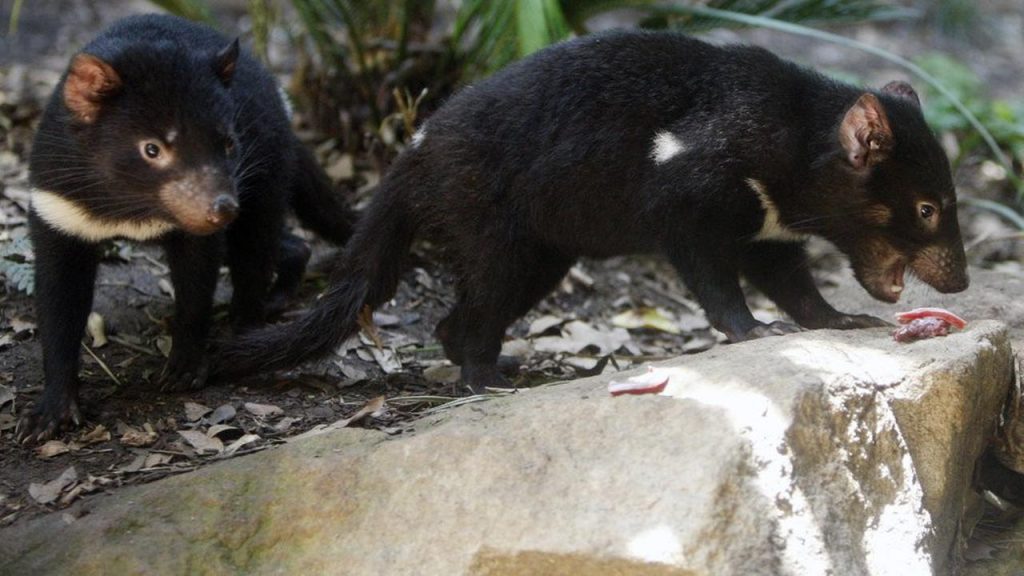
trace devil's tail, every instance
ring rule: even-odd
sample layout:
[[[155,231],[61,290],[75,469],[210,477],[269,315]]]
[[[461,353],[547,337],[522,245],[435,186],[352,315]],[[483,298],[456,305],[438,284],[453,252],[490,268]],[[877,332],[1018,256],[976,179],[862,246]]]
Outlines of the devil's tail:
[[[337,245],[344,245],[352,235],[357,215],[349,206],[343,196],[332,188],[328,177],[317,162],[312,153],[306,146],[296,141],[297,169],[293,178],[291,194],[291,206],[299,220],[321,237]]]
[[[328,289],[309,311],[297,320],[288,324],[267,326],[219,344],[212,376],[221,379],[230,379],[293,367],[303,361],[325,356],[358,330],[357,318],[364,305],[374,307],[391,298],[397,287],[404,259],[412,243],[416,230],[415,222],[395,198],[394,189],[389,187],[386,178],[373,202],[357,226],[348,244],[334,262]]]

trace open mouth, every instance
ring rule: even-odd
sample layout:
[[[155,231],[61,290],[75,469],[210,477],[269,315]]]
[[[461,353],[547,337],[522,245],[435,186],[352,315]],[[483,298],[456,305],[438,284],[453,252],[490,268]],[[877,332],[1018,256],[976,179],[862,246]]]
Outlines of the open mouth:
[[[904,289],[904,277],[906,265],[903,261],[898,261],[890,268],[889,275],[889,284],[888,291],[891,296],[892,301],[895,302],[899,299],[901,294]]]

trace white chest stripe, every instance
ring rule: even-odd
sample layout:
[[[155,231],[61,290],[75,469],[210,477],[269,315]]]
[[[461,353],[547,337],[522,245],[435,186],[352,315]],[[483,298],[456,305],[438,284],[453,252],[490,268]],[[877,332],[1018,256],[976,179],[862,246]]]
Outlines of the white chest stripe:
[[[33,190],[31,196],[31,207],[41,219],[54,228],[80,239],[93,242],[119,237],[142,241],[159,237],[175,228],[174,224],[162,220],[152,219],[140,221],[111,221],[100,219],[90,214],[82,207],[54,193],[41,190]]]
[[[766,186],[761,182],[749,177],[746,181],[749,186],[757,195],[765,213],[762,228],[753,239],[757,241],[769,240],[774,241],[796,242],[805,240],[808,236],[793,231],[785,226],[781,221],[778,208],[768,194]]]
[[[662,164],[669,161],[674,157],[687,151],[687,146],[680,138],[667,131],[662,131],[655,134],[651,155],[656,164]]]

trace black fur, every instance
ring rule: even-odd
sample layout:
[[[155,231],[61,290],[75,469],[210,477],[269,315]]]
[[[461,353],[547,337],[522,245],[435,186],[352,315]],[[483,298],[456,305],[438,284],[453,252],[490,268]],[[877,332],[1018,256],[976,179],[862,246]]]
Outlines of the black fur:
[[[170,16],[150,15],[120,20],[86,46],[68,68],[44,113],[31,155],[32,186],[70,202],[84,215],[78,221],[104,225],[131,222],[167,223],[170,230],[153,238],[165,248],[176,293],[172,351],[164,378],[165,388],[182,389],[204,385],[207,373],[205,351],[211,319],[212,299],[220,264],[226,257],[234,288],[230,318],[237,329],[263,323],[267,309],[278,310],[299,284],[310,251],[299,238],[285,232],[284,220],[290,205],[303,222],[333,242],[344,243],[355,219],[310,154],[295,137],[275,80],[256,60],[211,28]],[[46,382],[42,398],[19,425],[20,438],[41,440],[79,418],[77,404],[79,344],[92,300],[100,238],[61,225],[42,205],[48,194],[34,192],[30,222],[36,257],[36,306]]]
[[[745,303],[738,278],[742,273],[804,327],[850,328],[885,324],[873,317],[840,313],[822,299],[809,272],[802,243],[759,239],[768,212],[753,186],[763,186],[788,231],[824,236],[849,255],[859,280],[877,299],[896,300],[906,266],[944,293],[966,289],[967,276],[948,161],[923,119],[912,90],[901,82],[874,93],[837,83],[755,47],[717,47],[674,33],[617,32],[578,39],[546,49],[459,93],[424,124],[422,141],[397,158],[337,264],[331,287],[308,315],[289,325],[261,329],[224,346],[216,372],[230,377],[286,367],[328,353],[355,330],[360,307],[380,305],[394,293],[404,253],[421,233],[445,248],[456,272],[458,302],[436,331],[449,358],[462,366],[463,381],[474,389],[505,383],[494,367],[506,327],[552,290],[577,258],[660,252],[669,258],[717,328],[736,341],[799,329],[792,324],[756,322]],[[656,134],[669,130],[686,149],[660,164],[652,156]]]

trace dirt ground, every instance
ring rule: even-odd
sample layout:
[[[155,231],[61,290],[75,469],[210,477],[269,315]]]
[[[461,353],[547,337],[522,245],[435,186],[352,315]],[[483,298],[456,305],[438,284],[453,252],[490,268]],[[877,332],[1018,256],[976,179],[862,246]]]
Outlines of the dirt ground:
[[[173,306],[160,250],[123,241],[110,245],[97,286],[94,309],[103,319],[108,342],[100,347],[89,337],[83,346],[82,399],[85,425],[41,449],[18,445],[12,440],[16,416],[42,389],[41,360],[30,296],[6,286],[0,294],[0,527],[20,522],[78,501],[116,493],[119,487],[186,472],[222,459],[260,450],[307,431],[358,416],[348,425],[371,426],[393,434],[410,433],[419,414],[485,398],[470,396],[456,385],[457,370],[446,361],[431,331],[453,301],[446,271],[429,246],[417,246],[396,297],[375,314],[379,343],[366,333],[342,347],[338,354],[286,374],[231,386],[219,385],[184,395],[158,392],[152,383],[163,368],[168,343],[166,320]],[[579,263],[557,291],[511,329],[505,351],[523,359],[522,369],[513,377],[517,386],[535,386],[687,353],[696,353],[722,342],[666,264],[658,258],[619,258]],[[115,17],[150,9],[144,1],[37,0],[26,4],[19,37],[0,37],[0,115],[6,140],[0,143],[0,241],[23,237],[28,196],[26,154],[39,110],[73,50]],[[1020,33],[1003,43],[938,38],[923,24],[898,24],[837,30],[909,55],[942,48],[966,60],[991,84],[994,96],[1009,98],[1024,93],[1024,61],[1019,60]],[[765,31],[715,32],[717,40],[750,39],[804,62],[848,71],[874,83],[905,75],[881,65],[870,57]],[[961,216],[972,262],[1019,272],[1020,245],[1014,231],[991,214],[967,209]],[[963,194],[1000,198],[1002,184],[985,177],[982,162],[966,163],[957,176]],[[315,262],[291,314],[299,314],[324,286],[323,265],[335,248],[315,241]],[[353,198],[365,202],[379,174],[358,164],[338,188],[357,191]],[[843,262],[830,247],[815,244],[813,252],[820,281],[828,284]],[[218,290],[217,331],[223,337],[229,288],[224,277]],[[773,320],[779,314],[762,296],[748,295],[757,316]],[[237,3],[228,2],[220,14],[225,24],[245,27]],[[1003,1],[984,2],[988,16],[999,16]],[[1001,28],[1014,25],[1005,18],[998,18]],[[64,474],[73,467],[74,481]]]

